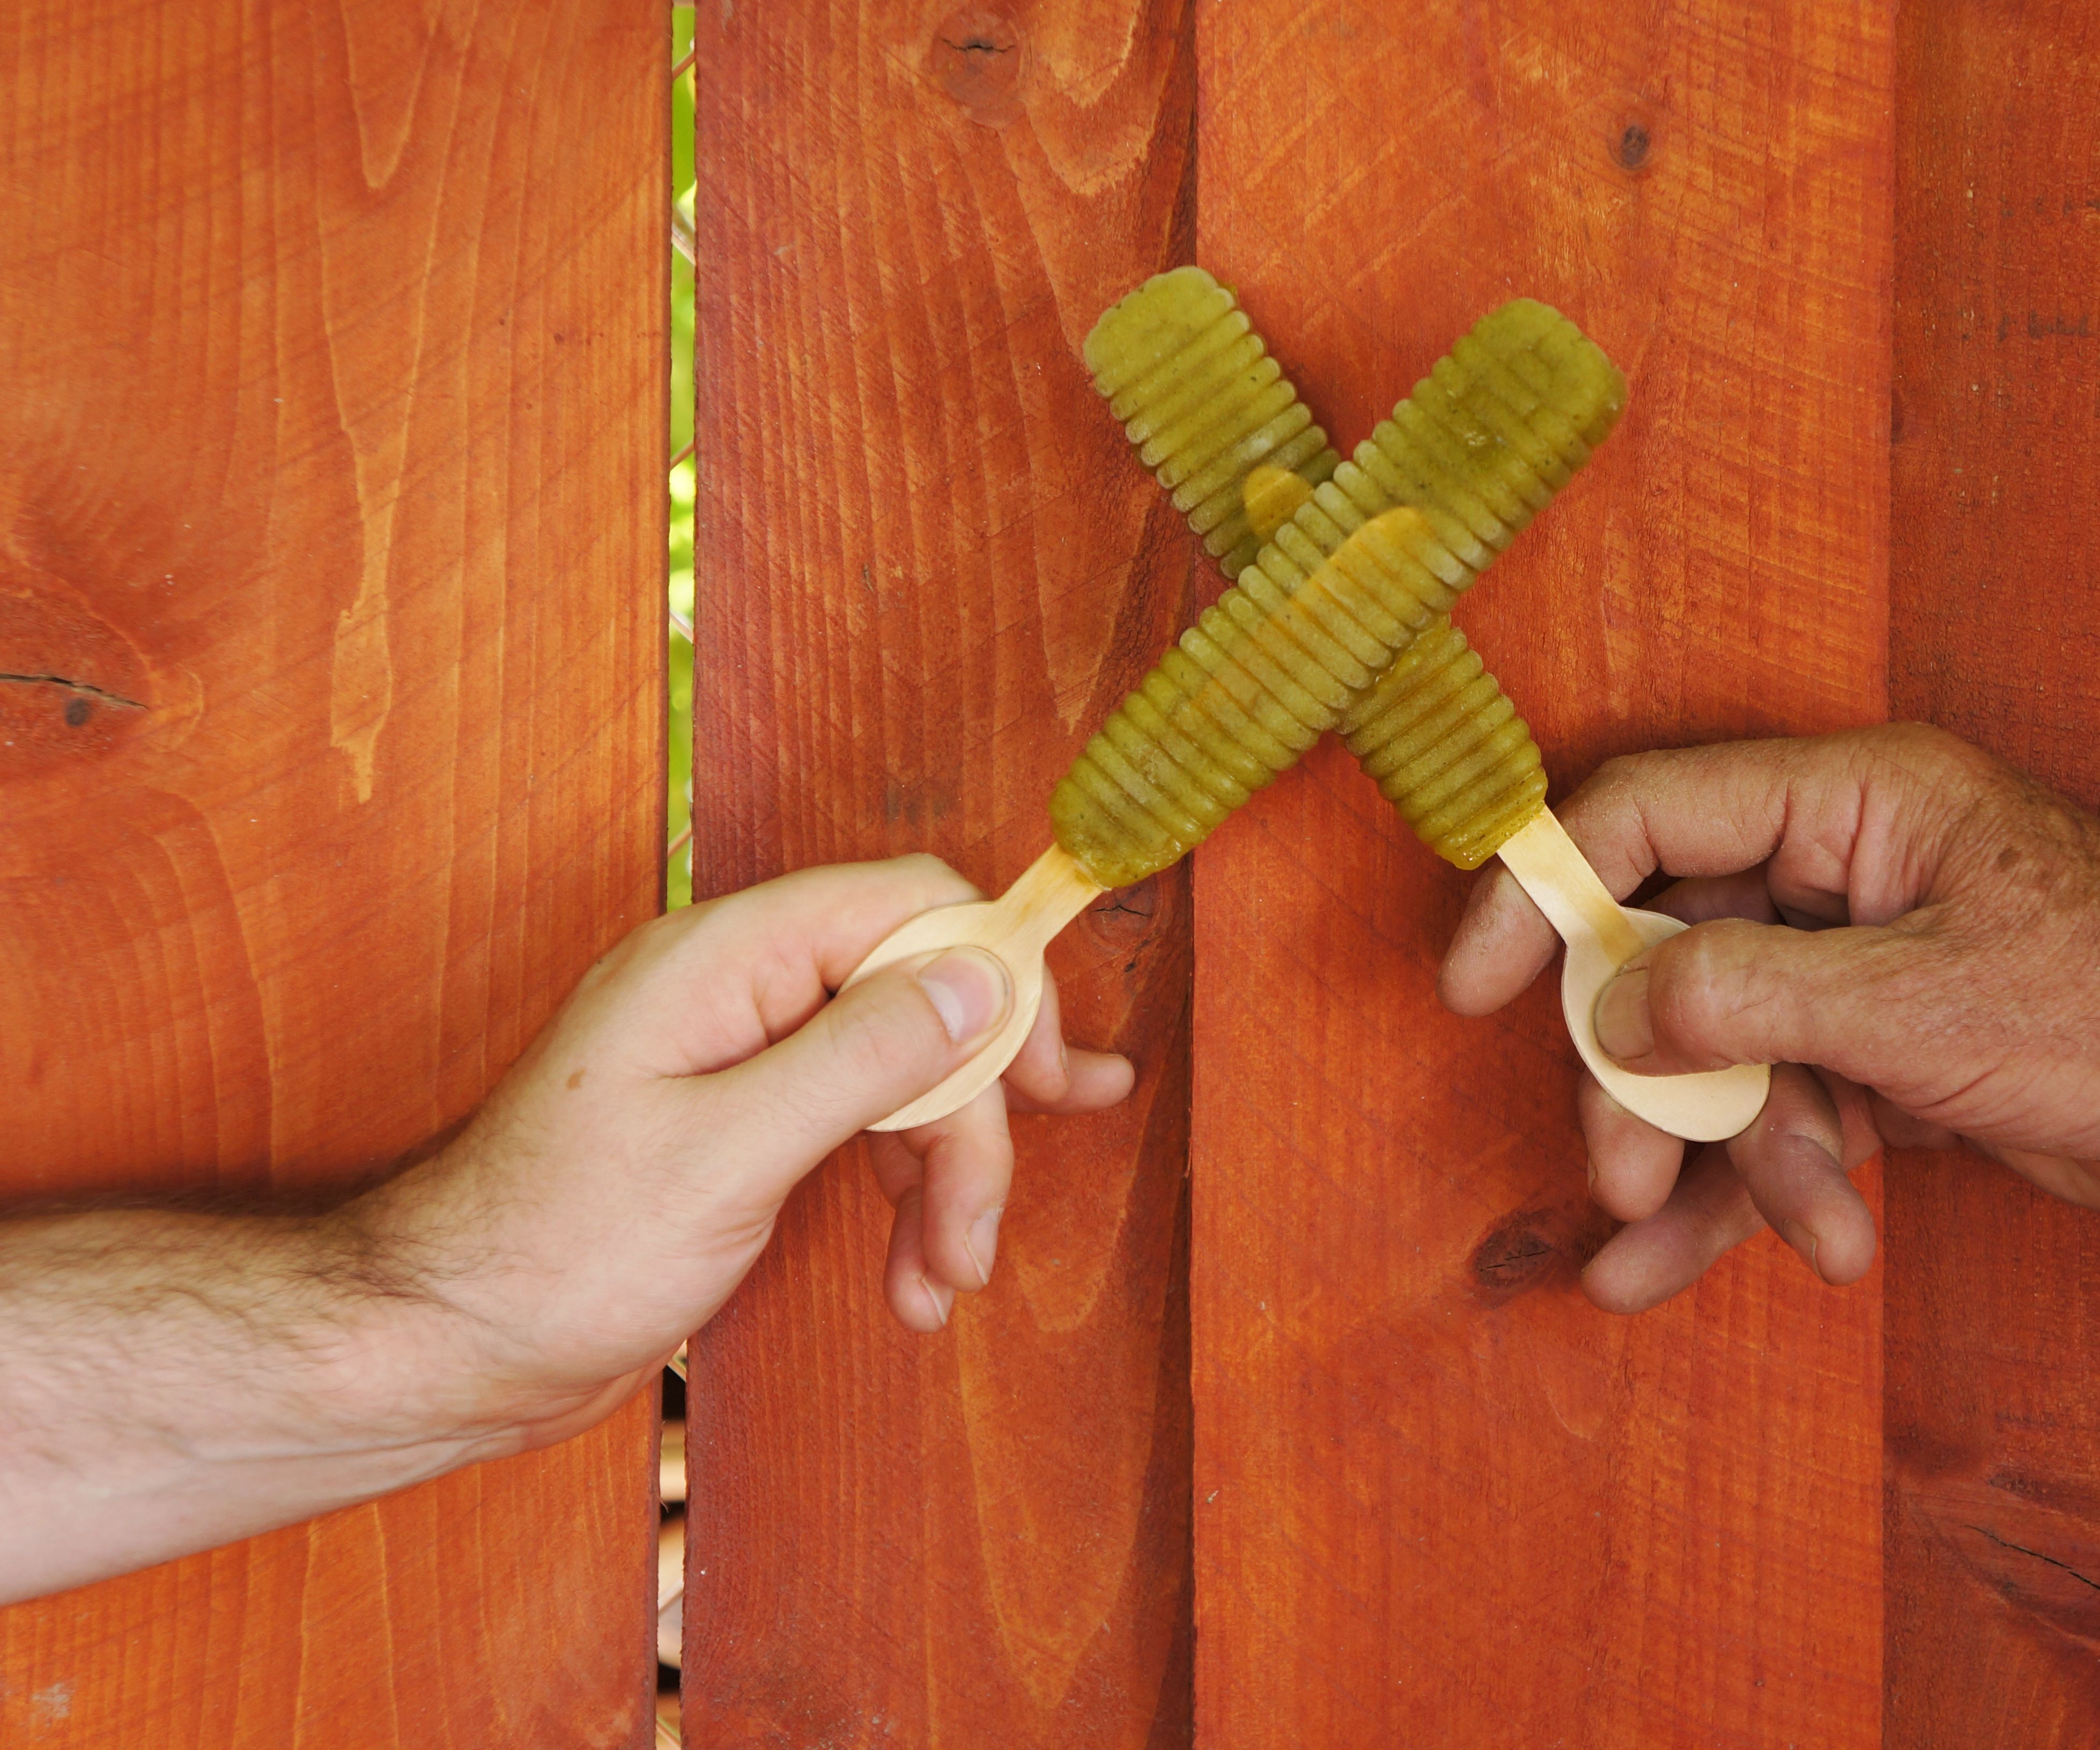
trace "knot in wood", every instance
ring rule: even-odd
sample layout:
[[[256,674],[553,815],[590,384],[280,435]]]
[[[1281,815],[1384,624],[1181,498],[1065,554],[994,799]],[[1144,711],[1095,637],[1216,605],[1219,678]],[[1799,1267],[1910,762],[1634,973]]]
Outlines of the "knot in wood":
[[[1478,1242],[1469,1257],[1466,1285],[1469,1298],[1483,1310],[1493,1310],[1542,1286],[1573,1281],[1603,1241],[1609,1226],[1599,1213],[1586,1206],[1577,1209],[1550,1207],[1524,1210],[1503,1218]]]
[[[108,753],[145,721],[146,665],[130,643],[88,607],[69,586],[38,574],[0,577],[0,781]]]
[[[1613,151],[1613,156],[1621,166],[1629,171],[1639,170],[1644,164],[1651,150],[1652,139],[1648,126],[1638,121],[1632,121],[1623,127]]]
[[[1021,113],[1017,86],[1022,62],[1022,39],[1018,26],[1004,11],[985,6],[966,6],[951,14],[936,29],[929,56],[932,72],[944,92],[975,121],[989,126],[1004,126]]]

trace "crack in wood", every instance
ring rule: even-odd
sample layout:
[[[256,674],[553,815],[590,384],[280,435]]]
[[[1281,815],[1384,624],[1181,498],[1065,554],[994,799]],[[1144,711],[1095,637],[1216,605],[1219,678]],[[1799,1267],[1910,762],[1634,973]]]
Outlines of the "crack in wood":
[[[142,710],[148,709],[143,703],[92,685],[63,676],[52,674],[0,673],[0,683],[37,685],[54,685],[121,708]]]
[[[2080,1582],[2097,1592],[2100,1592],[2100,1581],[2095,1581],[2068,1563],[2043,1553],[2019,1545],[2001,1536],[1983,1525],[1971,1523],[1969,1527],[1998,1547],[2025,1555],[2065,1571]]]

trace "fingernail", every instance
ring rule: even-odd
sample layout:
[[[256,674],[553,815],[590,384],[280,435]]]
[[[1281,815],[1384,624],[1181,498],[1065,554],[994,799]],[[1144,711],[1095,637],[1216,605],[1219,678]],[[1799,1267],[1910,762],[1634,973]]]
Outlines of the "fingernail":
[[[938,1327],[944,1328],[949,1319],[949,1305],[940,1291],[922,1274],[919,1279],[920,1288],[933,1312]]]
[[[1006,1010],[1008,1000],[1008,982],[1005,967],[995,957],[981,948],[963,948],[950,950],[917,972],[916,978],[952,1041],[959,1045],[977,1039],[996,1023]]]
[[[1622,1061],[1645,1057],[1654,1050],[1654,1039],[1649,998],[1649,973],[1644,967],[1621,972],[1605,985],[1597,999],[1593,1014],[1593,1025],[1599,1046],[1610,1057]]]
[[[971,1226],[964,1237],[965,1248],[978,1273],[981,1286],[988,1285],[992,1264],[995,1257],[998,1231],[1002,1210],[995,1208],[980,1215]]]
[[[1820,1242],[1815,1235],[1798,1221],[1789,1219],[1782,1222],[1780,1228],[1782,1235],[1804,1258],[1820,1280],[1823,1279],[1817,1257]]]

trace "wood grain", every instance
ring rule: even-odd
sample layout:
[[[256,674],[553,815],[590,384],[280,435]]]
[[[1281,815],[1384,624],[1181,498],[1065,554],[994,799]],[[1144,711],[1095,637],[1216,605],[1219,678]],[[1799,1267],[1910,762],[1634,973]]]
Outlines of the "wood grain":
[[[1050,843],[1046,802],[1057,776],[1189,610],[1193,544],[1092,395],[1079,344],[1101,308],[1153,270],[1185,256],[1193,94],[1189,14],[1181,0],[866,7],[700,8],[699,172],[695,892],[717,892],[808,864],[930,849],[998,892]],[[1052,948],[1073,1037],[1134,1052],[1141,1078],[1125,1107],[1089,1121],[1021,1120],[997,1281],[930,1340],[894,1328],[879,1290],[889,1213],[855,1150],[794,1198],[760,1267],[693,1346],[685,1677],[687,1743],[696,1745],[1163,1746],[1188,1742],[1189,1416],[1183,1293],[1189,912],[1186,874],[1174,873],[1086,914]]]
[[[1938,722],[2018,762],[2089,807],[2100,804],[2100,524],[2092,481],[2100,444],[2100,20],[2089,5],[1933,2],[1899,11],[1891,702],[1897,714]],[[1970,1158],[1917,1155],[1897,1160],[1887,1195],[1887,1699],[1888,1742],[1922,1750],[2088,1744],[2100,1739],[2100,1687],[2093,1680],[2100,1577],[2100,1237],[2093,1219]]]
[[[1824,1292],[1766,1235],[1664,1310],[1626,1322],[1589,1310],[1572,1277],[1605,1230],[1587,1205],[1571,1097],[1575,1067],[1549,978],[1491,1022],[1454,1020],[1432,990],[1464,884],[1420,849],[1339,749],[1322,748],[1198,852],[1192,1260],[1199,1741],[1211,1750],[1284,1745],[1864,1746],[1879,1742],[1879,1284]],[[1467,632],[1528,717],[1560,789],[1605,755],[1637,747],[1871,722],[1884,713],[1891,51],[1882,8],[1663,0],[1635,7],[1408,8],[1252,0],[1199,15],[1198,257],[1237,290],[1316,414],[1346,449],[1485,308],[1523,292],[1565,309],[1626,369],[1628,414],[1596,461],[1466,601]]]
[[[666,49],[663,16],[602,0],[478,7],[462,0],[180,0],[155,7],[24,0],[0,29],[0,1183],[10,1195],[203,1187],[241,1193],[355,1182],[422,1145],[468,1112],[590,961],[660,900]],[[647,1562],[654,1530],[650,1406],[638,1401],[583,1440],[146,1574],[0,1614],[0,1742],[174,1747],[606,1745],[644,1742],[649,1726]]]

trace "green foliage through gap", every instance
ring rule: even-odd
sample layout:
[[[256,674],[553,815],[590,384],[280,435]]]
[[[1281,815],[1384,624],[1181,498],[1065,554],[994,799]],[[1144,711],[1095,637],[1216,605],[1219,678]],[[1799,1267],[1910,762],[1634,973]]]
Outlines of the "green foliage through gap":
[[[675,843],[690,824],[693,652],[691,645],[666,622],[668,646],[668,843]],[[675,456],[690,443],[693,435],[694,274],[684,256],[673,250],[670,277],[672,349],[669,449]],[[690,457],[672,471],[669,482],[668,604],[690,623],[694,608],[693,524],[696,487],[696,462]],[[689,221],[694,217],[694,71],[690,69],[673,83],[671,133],[673,188]],[[673,909],[690,903],[690,846],[673,857],[667,872],[667,905]],[[683,6],[673,11],[673,65],[692,48],[695,26],[693,10]]]

